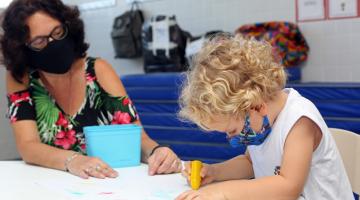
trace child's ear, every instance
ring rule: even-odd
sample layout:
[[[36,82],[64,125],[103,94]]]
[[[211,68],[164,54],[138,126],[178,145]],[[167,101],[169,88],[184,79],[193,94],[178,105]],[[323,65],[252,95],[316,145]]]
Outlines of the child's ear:
[[[267,110],[267,106],[266,103],[263,103],[259,105],[255,107],[254,106],[254,110],[260,113],[260,115],[264,116],[268,114]]]

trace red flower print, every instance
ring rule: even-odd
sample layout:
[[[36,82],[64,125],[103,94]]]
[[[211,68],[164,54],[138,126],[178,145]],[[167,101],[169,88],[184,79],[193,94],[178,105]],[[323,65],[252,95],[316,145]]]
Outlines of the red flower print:
[[[59,131],[56,136],[56,138],[61,139],[65,137],[66,133],[65,131]]]
[[[113,119],[111,123],[112,124],[129,124],[131,122],[131,118],[129,114],[128,113],[124,113],[120,111],[118,111],[114,113]]]
[[[66,128],[68,126],[68,122],[66,118],[65,118],[61,112],[59,112],[59,116],[57,121],[56,124],[57,126],[61,126]]]
[[[10,121],[12,123],[16,122],[17,120],[18,119],[14,116],[11,116]]]
[[[60,146],[64,149],[68,150],[68,149],[72,148],[70,147],[76,143],[76,139],[75,134],[76,134],[74,130],[70,130],[68,131],[59,131],[56,135],[55,145]]]
[[[125,98],[124,100],[123,98],[122,104],[125,106],[127,106],[130,102],[129,98]]]
[[[95,76],[91,76],[91,74],[87,73],[86,76],[86,80],[87,82],[91,82],[95,80],[97,78]]]
[[[22,93],[18,93],[8,94],[8,96],[9,98],[12,103],[17,103],[23,101],[29,101],[30,99],[30,93],[28,92],[20,92]]]

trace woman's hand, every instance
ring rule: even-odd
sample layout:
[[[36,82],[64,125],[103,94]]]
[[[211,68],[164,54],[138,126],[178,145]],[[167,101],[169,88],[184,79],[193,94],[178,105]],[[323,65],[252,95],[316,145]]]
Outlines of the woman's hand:
[[[108,165],[100,159],[98,158],[85,156],[83,155],[79,155],[68,163],[67,165],[67,169],[68,169],[70,173],[75,175],[86,179],[87,178],[91,177],[102,178],[102,179],[107,177],[112,178],[118,177],[118,173],[114,170]]]
[[[166,174],[171,173],[180,172],[182,168],[182,165],[180,160],[177,156],[170,148],[166,147],[161,147],[156,149],[153,153],[148,159],[149,171],[149,175],[162,174]]]
[[[202,166],[200,173],[201,179],[201,186],[208,184],[214,181],[216,172],[215,171],[215,167],[212,165],[207,164],[203,163]],[[185,177],[189,185],[190,185],[191,167],[191,162],[187,162],[186,161],[184,170],[182,172],[182,176]]]

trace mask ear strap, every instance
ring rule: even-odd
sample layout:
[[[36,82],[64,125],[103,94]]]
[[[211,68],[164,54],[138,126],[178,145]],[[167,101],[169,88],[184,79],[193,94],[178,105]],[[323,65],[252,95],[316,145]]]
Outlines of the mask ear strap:
[[[247,126],[249,127],[250,125],[250,114],[248,113],[246,113],[244,123],[244,127]]]
[[[263,126],[262,124],[263,128],[264,128],[268,126],[270,126],[270,122],[269,119],[267,115],[266,114],[263,118]]]
[[[270,126],[270,121],[268,117],[268,107],[266,103],[262,103],[261,107],[259,111],[259,112],[263,117],[263,128],[268,127],[266,126]]]
[[[256,110],[258,112],[263,116],[266,116],[268,113],[268,105],[267,107],[266,103],[263,103],[257,107]]]

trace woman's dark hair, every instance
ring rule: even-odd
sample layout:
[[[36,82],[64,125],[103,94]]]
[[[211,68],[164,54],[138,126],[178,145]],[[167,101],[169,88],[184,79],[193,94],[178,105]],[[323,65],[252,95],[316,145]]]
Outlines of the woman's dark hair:
[[[74,41],[75,46],[76,58],[84,57],[89,46],[84,40],[85,35],[84,32],[84,24],[80,17],[80,13],[77,7],[70,7],[63,4],[61,0],[14,0],[4,12],[2,26],[4,32],[0,40],[1,46],[1,50],[3,54],[3,63],[11,73],[14,79],[21,83],[25,74],[29,72],[29,60],[26,51],[28,50],[25,44],[29,36],[29,28],[26,24],[27,18],[39,11],[43,11],[52,17],[67,25],[69,35]]]

